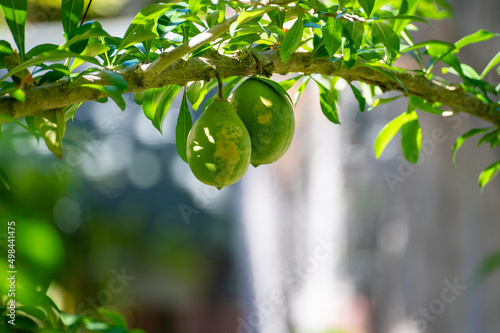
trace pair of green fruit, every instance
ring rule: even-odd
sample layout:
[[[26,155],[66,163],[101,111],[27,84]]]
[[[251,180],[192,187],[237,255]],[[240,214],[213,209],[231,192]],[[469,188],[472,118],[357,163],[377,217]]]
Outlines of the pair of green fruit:
[[[219,189],[235,183],[241,179],[251,163],[255,168],[259,165],[272,163],[278,160],[288,149],[292,141],[295,125],[293,109],[289,99],[265,81],[255,78],[249,78],[240,85],[233,93],[229,101],[222,99],[217,99],[209,105],[193,126],[188,135],[187,142],[187,160],[193,174],[203,183],[214,186]]]

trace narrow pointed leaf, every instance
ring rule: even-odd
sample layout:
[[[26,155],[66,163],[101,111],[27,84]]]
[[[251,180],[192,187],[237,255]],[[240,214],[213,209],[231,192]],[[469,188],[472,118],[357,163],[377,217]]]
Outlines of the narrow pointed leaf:
[[[176,128],[176,145],[177,151],[182,160],[187,163],[187,138],[190,130],[193,124],[192,119],[187,101],[187,96],[185,91],[182,101],[178,118]]]
[[[500,52],[498,52],[491,60],[485,68],[480,76],[480,79],[484,79],[484,78],[493,67],[500,63]]]
[[[415,110],[407,112],[405,122],[401,128],[401,144],[404,156],[410,163],[416,164],[418,161],[419,154],[421,146],[421,140],[422,136],[421,127],[420,127],[417,114]]]
[[[66,126],[66,122],[64,112],[62,109],[56,109],[47,111],[41,115],[36,116],[34,120],[34,124],[37,129],[44,140],[49,150],[56,156],[60,159],[62,158],[62,147],[61,142],[65,132]]]
[[[375,141],[374,146],[375,155],[377,159],[378,159],[386,147],[387,145],[398,132],[406,121],[406,112],[405,112],[394,119],[384,126],[378,135]]]
[[[366,101],[365,99],[359,90],[355,86],[350,83],[349,84],[349,85],[351,88],[357,101],[358,101],[360,111],[363,113],[366,107]]]
[[[336,95],[325,87],[325,86],[320,83],[316,81],[319,91],[320,106],[323,113],[332,123],[336,124],[340,124],[337,107],[336,106]]]
[[[489,166],[484,170],[481,173],[478,180],[478,184],[481,189],[482,189],[497,175],[500,170],[500,160],[499,160]]]
[[[464,134],[458,137],[455,143],[452,148],[452,160],[454,165],[455,163],[455,159],[459,149],[463,145],[466,140],[475,135],[483,133],[491,128],[475,128],[470,130]]]
[[[391,61],[395,59],[399,51],[400,47],[400,43],[398,35],[390,28],[387,24],[375,21],[373,22],[372,35],[373,44],[375,45],[380,43],[384,45],[389,53],[389,57]]]
[[[293,103],[295,105],[297,105],[298,102],[307,85],[311,78],[310,76],[306,76],[299,86],[296,91],[294,96]]]
[[[64,32],[67,34],[74,29],[78,27],[79,21],[83,11],[84,5],[84,0],[63,0],[61,3],[61,16]]]
[[[280,55],[283,62],[286,63],[289,59],[292,53],[294,53],[300,45],[302,40],[303,28],[304,28],[302,14],[299,14],[298,18],[285,36],[281,45],[280,50]]]
[[[27,0],[0,0],[0,6],[2,10],[4,16],[18,48],[21,59],[22,61],[24,59],[25,49],[25,26],[27,14]]]
[[[376,0],[358,0],[358,1],[360,5],[366,13],[367,14],[367,18],[369,18],[374,7],[375,1]]]
[[[500,36],[500,34],[496,33],[492,33],[482,29],[474,33],[464,37],[455,43],[456,48],[459,49],[473,43],[476,43],[489,40],[490,39],[497,36]]]
[[[343,28],[341,23],[333,17],[328,17],[326,22],[322,29],[323,35],[323,40],[327,51],[330,58],[333,58],[336,52],[342,44],[342,30]]]

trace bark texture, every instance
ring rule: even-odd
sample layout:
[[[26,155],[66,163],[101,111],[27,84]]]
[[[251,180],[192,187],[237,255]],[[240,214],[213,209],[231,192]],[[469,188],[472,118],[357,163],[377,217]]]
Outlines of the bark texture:
[[[349,81],[358,81],[378,86],[384,91],[396,90],[406,93],[401,84],[395,81],[391,77],[369,67],[358,65],[350,69],[343,67],[327,58],[312,58],[311,53],[297,52],[285,64],[281,60],[278,48],[263,52],[241,52],[231,55],[222,55],[214,51],[203,56],[176,60],[157,73],[157,69],[163,67],[164,63],[160,61],[131,68],[116,69],[128,83],[127,92],[136,92],[172,84],[183,85],[190,81],[207,80],[214,78],[216,68],[222,77],[236,76],[284,74],[290,73],[321,74],[339,76]],[[85,75],[69,86],[68,82],[59,82],[26,89],[26,99],[23,103],[6,96],[0,97],[0,112],[15,119],[30,115],[35,115],[50,109],[63,108],[75,103],[95,100],[106,96],[102,93],[80,85],[89,83],[103,85],[109,84],[104,74]],[[500,123],[500,113],[491,111],[488,105],[482,102],[473,95],[465,92],[459,85],[445,85],[439,82],[429,80],[413,71],[393,69],[388,71],[406,87],[409,94],[421,97],[431,102],[440,102],[457,112],[465,112],[490,122],[498,127]],[[151,72],[156,73],[152,78]]]

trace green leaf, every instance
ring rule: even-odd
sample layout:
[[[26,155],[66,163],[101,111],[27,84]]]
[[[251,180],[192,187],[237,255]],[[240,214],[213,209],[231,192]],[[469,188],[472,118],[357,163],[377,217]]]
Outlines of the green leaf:
[[[190,130],[193,124],[191,116],[187,102],[187,96],[186,92],[184,92],[180,110],[177,121],[176,130],[176,145],[177,151],[182,160],[187,163],[187,138]]]
[[[21,60],[21,62],[24,58],[25,50],[25,26],[27,14],[27,0],[0,0],[0,5],[4,16],[18,48]]]
[[[411,102],[414,107],[414,108],[430,113],[435,114],[442,115],[443,111],[440,109],[435,107],[433,104],[426,101],[419,97],[415,96],[411,96],[410,98]]]
[[[3,58],[12,54],[13,52],[11,45],[6,41],[4,40],[0,40],[0,69],[4,68],[6,67]]]
[[[189,82],[186,86],[187,88],[186,92],[188,100],[191,104],[195,104],[200,98],[201,92],[203,87],[203,83],[200,81],[191,81],[193,82]]]
[[[389,103],[402,97],[402,95],[399,95],[394,97],[388,98],[380,98],[375,100],[372,105],[368,109],[369,112],[373,110],[376,107]]]
[[[24,305],[20,306],[15,310],[20,311],[21,311],[30,316],[38,319],[42,321],[48,320],[47,319],[47,317],[45,313],[41,310],[34,306],[33,306]]]
[[[73,119],[74,115],[82,103],[76,103],[69,106],[64,110],[65,116],[65,120],[66,122],[70,120],[71,119]]]
[[[99,91],[112,98],[115,102],[120,108],[123,112],[126,108],[126,103],[122,95],[122,93],[117,87],[113,86],[103,86],[95,84],[83,84],[78,87],[85,87],[94,89]]]
[[[361,93],[355,86],[350,83],[349,84],[349,85],[351,88],[354,94],[354,95],[358,102],[360,111],[363,113],[366,107],[366,101],[362,94]]]
[[[157,29],[160,38],[164,38],[167,33],[175,29],[177,26],[186,21],[185,19],[181,18],[181,16],[189,12],[189,8],[180,9],[177,8],[170,10],[165,13],[159,17],[157,24]]]
[[[374,149],[376,158],[378,159],[384,150],[387,145],[392,139],[399,131],[406,121],[407,117],[406,111],[394,119],[384,126],[377,136],[374,145]]]
[[[484,258],[476,270],[474,274],[477,285],[495,272],[500,270],[500,250],[495,252],[491,253]]]
[[[10,183],[7,175],[3,169],[1,167],[0,169],[0,183],[8,190],[10,190]]]
[[[105,317],[110,320],[114,327],[117,327],[122,328],[127,331],[127,325],[123,317],[119,314],[115,312],[110,311],[103,308],[98,308],[98,312]]]
[[[333,17],[328,17],[322,29],[323,37],[324,44],[330,58],[333,58],[335,54],[341,45],[342,43],[342,31],[343,27],[340,22]]]
[[[25,54],[25,59],[29,59],[41,53],[51,51],[57,49],[59,46],[55,44],[41,44],[34,47],[29,51]]]
[[[202,6],[202,1],[200,0],[189,0],[188,2],[189,8],[190,6],[190,11],[193,15],[197,15],[197,14],[200,10]]]
[[[281,44],[280,51],[280,55],[283,62],[286,63],[289,59],[292,53],[294,53],[300,45],[302,40],[303,28],[303,20],[301,12],[293,25],[285,36]]]
[[[381,63],[373,63],[369,64],[365,63],[361,65],[367,67],[368,67],[390,78],[399,84],[403,89],[406,93],[408,96],[409,94],[407,88],[402,81],[398,79],[395,75],[390,72],[391,68],[391,67],[385,64]]]
[[[61,3],[61,16],[64,32],[67,34],[78,26],[80,18],[82,14],[84,6],[84,0],[62,0]]]
[[[145,28],[150,24],[151,20],[155,20],[166,11],[174,4],[172,3],[165,4],[152,4],[145,7],[138,13],[132,21],[124,35],[122,41],[118,47],[118,51],[130,45],[138,43],[148,39],[149,38],[155,38],[156,34]]]
[[[410,100],[409,105],[409,109],[406,113],[406,118],[404,123],[401,128],[401,143],[403,152],[406,159],[410,162],[414,164],[418,163],[419,151],[420,153],[422,135],[421,128],[418,121],[418,117],[416,111],[412,108]]]
[[[145,92],[145,91],[134,92],[134,100],[136,104],[141,105],[142,105],[143,100]]]
[[[112,85],[116,87],[119,91],[123,93],[124,92],[128,89],[128,84],[127,82],[122,75],[114,71],[108,70],[104,70],[104,73],[107,78],[111,84]]]
[[[299,86],[296,91],[294,96],[293,103],[295,105],[297,105],[299,99],[306,87],[311,78],[310,76],[306,76]]]
[[[455,43],[456,49],[460,49],[470,44],[489,40],[490,39],[497,36],[500,36],[500,34],[496,33],[492,33],[482,29],[474,33],[464,37]]]
[[[373,44],[375,45],[380,43],[384,45],[389,54],[390,61],[393,61],[399,53],[400,45],[399,37],[387,24],[379,22],[374,21],[372,29],[372,36]]]
[[[181,87],[175,84],[160,88],[147,89],[144,95],[142,103],[142,108],[145,115],[150,120],[160,133],[162,133],[162,127],[164,119],[170,106]]]
[[[364,30],[363,24],[357,21],[352,22],[350,21],[341,20],[341,23],[343,27],[343,36],[346,37],[350,44],[356,49],[360,48],[363,40]]]
[[[94,57],[110,50],[110,47],[106,45],[99,43],[88,43],[86,47],[81,53],[82,56],[85,56]],[[74,59],[73,63],[71,65],[70,70],[73,70],[82,64],[86,62],[81,59],[77,58],[78,59]]]
[[[499,62],[500,64],[500,52],[498,52],[491,60],[485,68],[480,76],[480,79],[484,79],[484,78],[492,68],[496,66]]]
[[[358,0],[358,1],[360,5],[363,9],[367,15],[367,18],[369,18],[374,7],[375,1],[376,0]]]
[[[281,81],[279,83],[283,88],[286,91],[288,91],[298,80],[304,76],[302,73],[301,75],[299,75],[289,79]]]
[[[401,51],[402,53],[418,49],[423,47],[427,47],[431,45],[437,46],[444,47],[445,52],[451,49],[455,49],[455,45],[444,41],[436,40],[429,40],[414,45],[406,48]]]
[[[378,17],[377,20],[397,20],[416,21],[421,22],[426,24],[430,26],[430,24],[424,19],[420,17],[412,15],[399,15],[397,16],[390,16]]]
[[[63,60],[67,58],[78,58],[97,65],[100,66],[100,64],[97,60],[92,57],[87,56],[83,56],[79,54],[73,52],[61,50],[54,50],[47,52],[45,52],[33,58],[26,61],[15,67],[0,79],[0,81],[3,81],[9,77],[26,69],[33,66],[38,65],[45,62],[52,61],[56,61]]]
[[[341,124],[338,117],[338,113],[336,105],[337,96],[336,95],[336,91],[332,91],[328,89],[322,84],[316,81],[319,91],[320,104],[322,112],[327,118],[327,119],[336,124]]]
[[[275,8],[275,7],[266,6],[257,9],[255,8],[249,11],[244,11],[240,13],[237,19],[230,27],[230,35],[233,36],[235,31],[240,25],[242,23],[246,21],[251,19],[256,18]]]
[[[458,137],[455,143],[452,148],[452,161],[454,165],[455,163],[455,159],[459,149],[464,143],[467,139],[475,135],[483,133],[491,128],[475,128],[470,130],[464,134]]]
[[[35,117],[34,124],[40,134],[44,140],[48,148],[54,155],[60,159],[62,158],[62,149],[61,142],[65,132],[66,126],[65,116],[62,109],[56,109],[47,111],[42,114]]]
[[[479,187],[482,189],[497,175],[500,170],[500,160],[492,164],[482,171],[479,177],[478,182]]]
[[[94,22],[91,24],[87,23],[77,28],[72,30],[67,36],[68,38],[67,42],[59,46],[59,50],[64,50],[82,41],[87,42],[90,38],[105,37],[111,37],[102,27],[99,22]]]

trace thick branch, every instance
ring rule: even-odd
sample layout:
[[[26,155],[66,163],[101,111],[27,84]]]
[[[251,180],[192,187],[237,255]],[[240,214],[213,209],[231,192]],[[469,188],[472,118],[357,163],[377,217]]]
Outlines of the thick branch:
[[[258,69],[268,76],[274,73],[285,74],[292,72],[310,74],[315,73],[342,77],[348,81],[359,81],[378,86],[384,91],[396,90],[404,92],[400,85],[387,76],[368,67],[360,66],[349,69],[339,68],[339,62],[333,62],[328,58],[316,59],[311,59],[311,54],[299,52],[292,55],[287,63],[282,63],[278,50],[255,53],[260,62],[258,67],[254,57],[248,51],[229,56],[213,52],[209,53],[204,56],[174,62],[150,81],[146,80],[147,66],[140,66],[118,70],[128,82],[128,92],[135,92],[171,84],[185,84],[190,81],[208,80],[215,77],[214,67],[219,71],[220,77],[258,75]],[[60,82],[26,89],[26,102],[22,103],[12,98],[0,97],[0,113],[16,118],[37,114],[50,109],[66,107],[74,103],[89,101],[104,97],[102,93],[90,88],[80,87],[81,84],[90,83],[104,85],[109,84],[103,75],[82,78],[71,90],[66,82]],[[438,82],[430,81],[423,77],[409,71],[401,71],[394,70],[390,72],[405,85],[410,95],[414,95],[424,98],[430,102],[441,102],[457,112],[463,111],[490,122],[500,128],[500,115],[489,112],[489,107],[471,94],[465,93],[461,87],[444,85]]]

